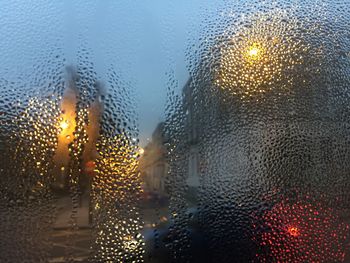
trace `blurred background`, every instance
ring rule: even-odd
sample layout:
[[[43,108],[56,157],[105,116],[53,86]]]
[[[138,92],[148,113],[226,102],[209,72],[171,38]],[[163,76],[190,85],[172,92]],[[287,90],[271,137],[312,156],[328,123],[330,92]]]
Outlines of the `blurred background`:
[[[56,2],[40,0],[34,2],[18,1],[0,1],[0,55],[0,262],[350,262],[349,238],[350,210],[350,132],[350,2],[333,0],[307,1],[281,0],[271,2],[254,0],[238,1],[65,1]]]

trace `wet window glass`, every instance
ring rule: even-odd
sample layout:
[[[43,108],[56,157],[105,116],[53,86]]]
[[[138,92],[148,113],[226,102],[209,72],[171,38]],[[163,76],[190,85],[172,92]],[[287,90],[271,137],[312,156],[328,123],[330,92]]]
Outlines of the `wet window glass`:
[[[325,262],[350,262],[350,2],[346,0],[207,1],[203,0],[90,1],[2,0],[0,7],[0,262],[69,262],[224,262]]]

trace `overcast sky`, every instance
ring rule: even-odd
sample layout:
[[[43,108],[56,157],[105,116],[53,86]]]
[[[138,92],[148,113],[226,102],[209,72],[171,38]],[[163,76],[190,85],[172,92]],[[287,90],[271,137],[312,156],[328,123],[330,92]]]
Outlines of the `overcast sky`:
[[[26,81],[25,75],[30,76],[46,73],[34,71],[37,65],[53,62],[58,55],[65,58],[67,64],[75,64],[77,60],[77,54],[84,48],[89,51],[88,60],[93,63],[97,73],[103,77],[106,70],[113,64],[123,81],[132,83],[139,123],[141,144],[144,146],[158,122],[164,120],[167,86],[167,71],[173,70],[180,90],[188,78],[186,67],[185,49],[188,45],[188,39],[195,36],[194,28],[201,23],[201,10],[208,1],[200,0],[156,0],[114,1],[110,0],[100,1],[76,0],[55,1],[43,0],[31,1],[17,0],[6,1],[0,0],[0,30],[1,40],[0,44],[2,63],[0,67],[1,77],[10,80],[18,81],[19,77]],[[36,87],[28,87],[34,91]]]

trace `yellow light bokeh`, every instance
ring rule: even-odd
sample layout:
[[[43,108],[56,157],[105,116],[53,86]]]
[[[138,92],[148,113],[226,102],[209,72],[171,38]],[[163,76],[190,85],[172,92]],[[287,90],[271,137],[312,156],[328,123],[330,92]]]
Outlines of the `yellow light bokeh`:
[[[244,58],[250,65],[254,63],[257,63],[264,58],[264,56],[266,49],[264,49],[264,45],[261,43],[255,42],[253,43],[246,43],[246,47],[242,47],[244,51],[245,49],[246,51],[246,55],[245,53]]]
[[[67,129],[69,126],[68,121],[67,120],[63,120],[62,122],[61,120],[60,127],[63,131]]]
[[[260,50],[256,47],[252,46],[254,47],[251,47],[248,51],[248,55],[253,58],[256,58],[258,55]]]
[[[291,73],[297,65],[301,65],[310,47],[305,43],[297,40],[299,36],[298,25],[295,18],[281,11],[277,10],[266,13],[258,13],[246,19],[246,24],[250,25],[237,28],[235,33],[228,31],[222,41],[220,40],[215,47],[213,54],[218,54],[216,66],[214,70],[214,84],[223,89],[228,90],[234,95],[242,99],[251,98],[257,101],[268,92],[275,90],[286,91],[290,87],[294,77]]]
[[[139,150],[139,154],[142,155],[144,154],[145,150],[144,149],[140,147]]]
[[[60,117],[58,122],[59,134],[58,141],[66,145],[67,141],[71,142],[73,138],[73,134],[76,127],[76,123],[74,117],[74,113],[66,114],[68,113],[62,113]]]

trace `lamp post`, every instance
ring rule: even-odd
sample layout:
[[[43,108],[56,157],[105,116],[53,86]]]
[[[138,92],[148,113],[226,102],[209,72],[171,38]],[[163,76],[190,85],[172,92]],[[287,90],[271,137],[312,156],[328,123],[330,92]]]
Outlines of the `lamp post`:
[[[76,110],[77,96],[76,92],[72,87],[68,87],[65,91],[62,98],[60,107],[61,109],[61,114],[58,120],[58,129],[57,146],[54,158],[54,162],[56,167],[55,172],[56,170],[57,180],[56,187],[63,189],[66,187],[66,172],[69,161],[69,144],[73,142],[74,138],[74,132],[76,128],[76,120],[75,122],[76,114]]]

